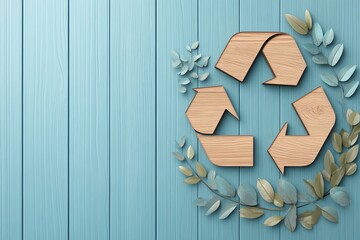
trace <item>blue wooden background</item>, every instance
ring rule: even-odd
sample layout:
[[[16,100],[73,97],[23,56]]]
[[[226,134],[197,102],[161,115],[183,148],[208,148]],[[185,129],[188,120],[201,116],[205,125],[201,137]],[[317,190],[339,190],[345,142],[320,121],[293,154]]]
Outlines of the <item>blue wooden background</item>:
[[[271,228],[262,227],[262,221],[241,220],[236,213],[223,222],[216,216],[205,216],[203,210],[193,206],[192,201],[198,196],[209,197],[210,193],[202,186],[190,187],[182,184],[183,176],[177,170],[178,163],[170,154],[175,148],[174,140],[185,134],[206,167],[215,169],[235,185],[241,182],[255,183],[258,177],[267,178],[275,185],[280,174],[266,151],[284,122],[289,121],[291,134],[301,134],[305,132],[290,103],[321,84],[320,77],[321,68],[312,64],[308,54],[304,53],[308,67],[298,88],[265,86],[260,83],[271,77],[271,72],[261,56],[242,85],[213,67],[230,36],[239,31],[283,31],[291,33],[300,44],[309,40],[293,32],[282,15],[288,12],[302,17],[307,7],[325,29],[334,28],[336,42],[345,44],[345,53],[339,65],[360,62],[359,30],[360,20],[360,1],[317,0],[137,0],[0,0],[0,239],[8,240],[119,239],[308,239],[358,239],[359,233],[360,198],[359,173],[343,182],[351,194],[352,203],[347,209],[340,209],[338,226],[322,219],[312,231],[306,231],[299,225],[295,233],[289,233],[284,226]],[[200,39],[200,52],[211,55],[210,63],[211,77],[199,86],[224,85],[241,118],[240,123],[231,117],[225,118],[220,126],[219,132],[225,134],[251,134],[255,136],[255,168],[218,168],[209,163],[184,114],[193,94],[178,95],[176,73],[170,66],[169,50],[174,49],[185,55],[185,45]],[[302,178],[311,178],[323,166],[320,159],[309,167],[286,169],[286,177],[303,190]],[[325,88],[338,115],[336,129],[345,125],[344,111],[337,100],[338,90]],[[359,92],[345,105],[360,110]]]

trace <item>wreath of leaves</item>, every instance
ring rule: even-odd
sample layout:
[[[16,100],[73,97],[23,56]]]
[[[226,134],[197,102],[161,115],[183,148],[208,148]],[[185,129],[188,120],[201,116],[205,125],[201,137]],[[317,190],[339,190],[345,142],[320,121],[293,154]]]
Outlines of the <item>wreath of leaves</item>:
[[[282,222],[289,231],[293,232],[299,222],[306,229],[311,230],[321,216],[333,223],[338,223],[338,209],[329,205],[324,206],[322,200],[329,197],[339,206],[346,207],[350,204],[350,197],[345,188],[340,185],[344,177],[353,175],[357,169],[356,159],[359,151],[358,136],[360,132],[360,113],[348,108],[346,115],[349,133],[344,128],[338,133],[333,131],[331,138],[333,150],[327,150],[324,159],[324,169],[315,175],[314,179],[304,179],[304,185],[306,189],[306,193],[301,192],[291,183],[283,179],[279,179],[276,191],[269,181],[259,178],[256,183],[256,188],[247,183],[242,183],[236,188],[213,170],[207,171],[199,161],[193,161],[195,154],[194,148],[190,145],[187,146],[185,135],[177,141],[177,151],[173,152],[173,156],[182,163],[178,168],[181,173],[185,176],[184,183],[190,185],[203,184],[213,195],[209,200],[201,197],[194,200],[195,205],[204,209],[205,215],[210,215],[221,209],[219,213],[219,219],[226,219],[239,208],[240,218],[257,219],[268,213],[274,213],[265,219],[263,225],[270,227],[275,226]],[[305,49],[315,56],[311,59],[317,64],[326,64],[332,67],[336,65],[340,58],[343,51],[343,45],[336,45],[331,51],[330,55],[326,58],[320,47],[321,43],[325,47],[330,46],[334,37],[332,28],[323,35],[320,25],[315,23],[313,27],[310,12],[306,9],[305,16],[305,22],[290,14],[284,16],[295,31],[304,35],[312,35],[314,43],[304,45]],[[342,84],[349,80],[356,69],[356,65],[347,65],[337,75],[333,68],[333,73],[324,73],[321,77],[324,82],[331,86],[340,86],[344,97],[351,97],[357,89],[359,82],[354,83],[348,87]],[[179,92],[185,93],[187,84],[191,82],[186,76],[192,74],[190,66],[202,57],[198,54],[193,56],[192,51],[198,48],[200,42],[196,42],[190,46],[185,47],[191,54],[191,62],[180,57],[176,51],[171,52],[173,58],[172,67],[181,69],[179,75],[185,77],[179,80]],[[210,57],[205,57],[202,63],[195,66],[206,67]],[[264,200],[264,204],[258,203],[258,194]],[[300,211],[307,206],[313,206],[312,210]],[[200,80],[198,75],[195,79]],[[308,31],[312,29],[312,34]],[[208,72],[204,80],[207,78]]]

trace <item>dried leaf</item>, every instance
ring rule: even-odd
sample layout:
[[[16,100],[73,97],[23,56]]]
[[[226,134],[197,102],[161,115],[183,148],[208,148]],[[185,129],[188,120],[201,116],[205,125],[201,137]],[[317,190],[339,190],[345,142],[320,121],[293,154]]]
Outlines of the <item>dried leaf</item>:
[[[324,217],[328,220],[335,223],[338,223],[338,215],[337,210],[330,206],[326,206],[321,208],[322,212],[322,216]]]
[[[359,149],[359,145],[357,144],[355,145],[349,149],[349,150],[346,154],[346,155],[345,159],[346,163],[350,163],[354,161],[356,158],[358,154]]]
[[[187,158],[191,160],[194,158],[195,153],[193,147],[190,145],[187,150]]]
[[[336,75],[330,72],[326,73],[322,73],[320,76],[322,81],[326,83],[328,85],[332,87],[334,87],[338,86],[338,80]]]
[[[341,130],[340,134],[342,138],[342,140],[343,146],[347,148],[351,146],[350,145],[349,135],[346,131],[342,129],[342,132]]]
[[[179,171],[184,174],[184,175],[189,177],[193,175],[192,170],[183,166],[179,166]]]
[[[268,218],[264,221],[264,225],[266,226],[270,226],[271,227],[276,225],[281,222],[284,218],[281,216],[272,216]]]
[[[338,133],[334,132],[331,137],[331,140],[333,148],[336,152],[341,153],[342,151],[342,138]]]
[[[357,168],[357,164],[355,163],[349,163],[351,164],[346,164],[346,173],[345,173],[347,176],[351,176],[352,175],[356,172]]]
[[[308,27],[306,23],[298,18],[290,14],[285,14],[285,17],[288,22],[293,29],[300,34],[305,35],[308,33]]]
[[[315,176],[314,183],[314,189],[316,194],[319,198],[323,198],[324,194],[324,183],[323,178],[321,173],[320,172]]]
[[[320,46],[323,40],[324,34],[323,36],[323,31],[320,25],[321,24],[315,23],[314,24],[312,31],[313,42],[316,46]]]
[[[339,71],[338,78],[340,82],[345,82],[349,80],[354,73],[356,69],[357,65],[348,65],[344,67]]]
[[[344,187],[332,187],[330,191],[330,195],[333,201],[343,207],[347,207],[350,203],[350,199],[349,196]]]
[[[327,150],[324,158],[324,168],[328,174],[329,173],[331,176],[331,163],[334,163],[335,161],[333,155],[330,150]]]
[[[183,155],[181,153],[177,152],[172,152],[173,156],[177,159],[181,161],[183,161],[185,159]]]
[[[186,137],[184,136],[182,136],[177,143],[179,148],[181,148],[185,145],[186,139]]]
[[[344,85],[344,95],[346,98],[350,98],[355,92],[357,89],[359,85],[359,81],[354,82],[345,84]]]
[[[311,196],[315,198],[318,198],[317,194],[315,193],[314,182],[312,180],[308,179],[304,179],[304,182],[306,187],[307,193]]]
[[[260,177],[257,181],[257,188],[260,194],[264,200],[270,203],[272,203],[274,200],[274,192],[273,188],[270,183],[266,180],[264,179],[260,179]]]
[[[330,66],[335,66],[337,64],[341,57],[343,52],[343,44],[337,44],[332,50],[330,53],[329,57],[328,58],[328,62]]]
[[[328,60],[322,55],[316,55],[312,57],[312,61],[316,64],[321,65],[328,64]]]
[[[353,126],[357,125],[360,121],[360,114],[357,112],[353,111],[350,109],[348,109],[346,115],[347,121],[349,124],[349,125]]]
[[[305,21],[308,28],[310,31],[312,28],[312,18],[310,13],[309,10],[306,10],[305,13]]]
[[[235,196],[235,190],[233,186],[220,176],[216,176],[215,180],[216,182],[219,193],[221,193],[223,195],[233,197]]]
[[[207,72],[202,74],[201,74],[198,79],[199,81],[203,81],[207,79],[209,75],[209,73]]]
[[[304,44],[304,46],[305,50],[312,54],[313,55],[319,54],[321,52],[319,48],[315,45],[311,43],[308,43]]]
[[[240,199],[240,201],[241,203],[249,206],[253,206],[257,205],[257,194],[254,188],[250,185],[246,183],[241,183],[238,188],[237,193]]]
[[[275,193],[274,198],[273,204],[278,207],[283,207],[284,203],[283,199],[282,199],[281,195],[280,195],[277,193]]]
[[[197,49],[199,45],[199,41],[195,41],[191,46],[192,51],[193,50]]]
[[[200,182],[200,178],[199,178],[196,176],[193,176],[186,178],[184,181],[185,184],[193,185],[198,183]]]
[[[286,216],[284,221],[285,225],[288,229],[289,231],[293,232],[295,230],[296,226],[297,213],[297,209],[295,205],[292,205],[290,208],[290,210]]]
[[[221,201],[219,198],[220,197],[215,196],[209,200],[205,206],[205,214],[206,216],[210,215],[218,209],[220,205]]]
[[[208,184],[211,189],[216,190],[217,190],[217,185],[215,180],[216,176],[216,172],[213,170],[211,170],[208,174]]]
[[[331,187],[338,186],[340,183],[342,179],[345,174],[345,168],[346,167],[342,166],[341,167],[337,169],[333,172],[331,177],[330,184]]]
[[[334,38],[334,34],[333,29],[329,29],[325,34],[324,36],[323,43],[324,47],[326,47],[331,44]]]
[[[197,162],[196,165],[196,171],[199,176],[204,178],[205,177],[207,176],[207,172],[205,168],[199,163],[201,162]]]
[[[253,219],[261,217],[264,213],[264,211],[259,208],[255,207],[242,207],[244,208],[240,208],[240,217],[243,218]]]
[[[225,219],[236,209],[237,205],[238,204],[232,203],[229,204],[224,207],[225,208],[221,210],[219,217],[220,220]]]
[[[281,196],[286,204],[296,204],[297,200],[297,191],[295,187],[290,183],[287,181],[283,179],[279,179],[279,184],[278,191]]]
[[[360,133],[360,124],[359,124],[355,126],[352,131],[352,134],[357,135]]]
[[[194,199],[194,203],[193,201],[194,205],[201,207],[205,206],[207,203],[208,202],[204,199],[200,197],[198,198],[195,200]]]
[[[326,181],[330,182],[331,175],[332,174],[328,172],[324,169],[325,170],[321,170],[323,171],[321,172],[323,176],[323,177]]]

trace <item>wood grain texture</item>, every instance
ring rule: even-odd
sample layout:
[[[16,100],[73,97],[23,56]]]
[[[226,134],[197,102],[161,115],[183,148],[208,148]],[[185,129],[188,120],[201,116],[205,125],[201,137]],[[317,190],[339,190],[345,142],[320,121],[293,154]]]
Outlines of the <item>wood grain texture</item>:
[[[156,112],[155,101],[156,97],[155,54],[155,0],[137,0],[133,1],[110,1],[110,8],[110,210],[110,240],[125,239],[155,239],[156,225],[156,184],[155,180],[156,154],[156,132],[155,128]]]
[[[53,1],[43,0],[24,0],[23,62],[23,174],[23,239],[51,240],[64,240],[68,238],[68,1],[64,0]]]
[[[296,86],[300,80],[302,74],[306,67],[306,64],[293,38],[288,34],[276,32],[241,32],[234,35],[229,41],[215,67],[228,74],[241,82],[244,81],[245,77],[259,53],[261,51],[266,59],[274,75],[274,78],[265,82],[265,84],[276,85],[281,85]]]
[[[294,108],[305,128],[308,134],[307,136],[291,136],[287,135],[288,123],[285,123],[278,135],[268,150],[269,153],[282,174],[284,174],[284,167],[297,167],[310,165],[314,161],[325,141],[329,135],[335,123],[336,118],[335,113],[322,87],[319,87],[305,95],[293,103]]]
[[[18,240],[22,239],[22,2],[19,0],[5,0],[0,2],[0,239],[5,239]]]
[[[109,239],[109,108],[109,5],[108,1],[93,0],[87,1],[70,1],[70,8],[69,57],[70,64],[69,95],[69,170],[69,239],[100,240]]]

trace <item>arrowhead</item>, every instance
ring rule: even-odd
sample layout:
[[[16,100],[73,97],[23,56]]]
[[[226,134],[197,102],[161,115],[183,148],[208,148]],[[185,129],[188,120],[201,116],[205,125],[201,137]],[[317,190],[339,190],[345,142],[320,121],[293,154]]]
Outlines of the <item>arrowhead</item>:
[[[285,123],[279,133],[270,147],[269,146],[268,152],[277,166],[281,173],[284,174],[285,163],[281,160],[282,158],[282,153],[276,150],[280,148],[280,146],[281,146],[285,136],[286,136],[288,125],[288,123]]]

